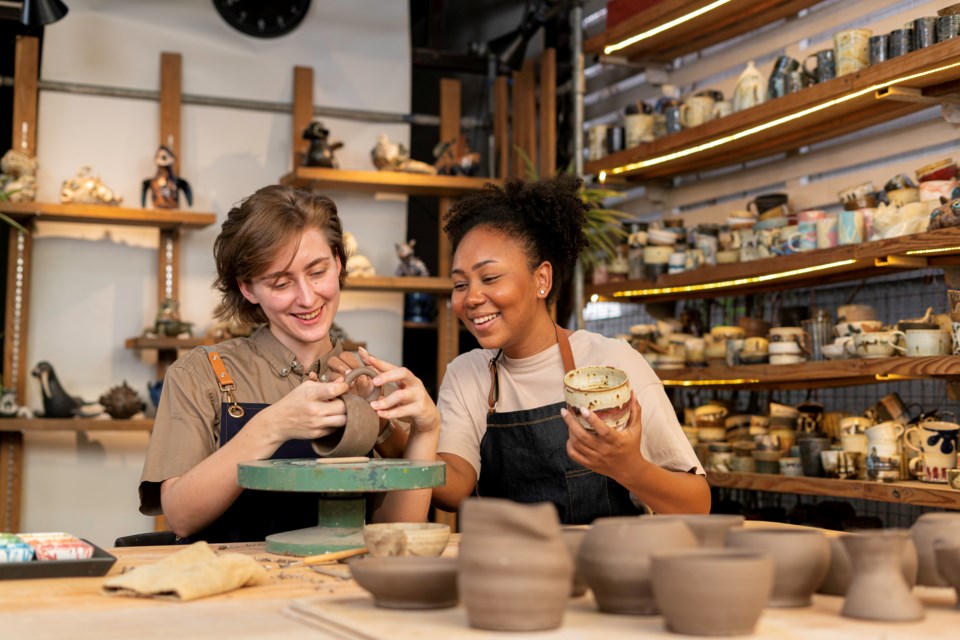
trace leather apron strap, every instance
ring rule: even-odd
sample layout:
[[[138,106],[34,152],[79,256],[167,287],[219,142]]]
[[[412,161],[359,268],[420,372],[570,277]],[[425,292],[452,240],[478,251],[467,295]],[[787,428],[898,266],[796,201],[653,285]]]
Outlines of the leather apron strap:
[[[235,388],[235,384],[232,378],[228,372],[218,352],[214,351],[210,348],[204,347],[206,351],[208,360],[215,373],[220,390],[225,394],[226,400],[230,405],[228,412],[233,418],[242,418],[245,412],[242,406],[237,403],[232,392]]]
[[[561,328],[554,323],[555,332],[560,350],[564,371],[566,374],[576,368],[569,340],[569,336],[573,333],[571,331]],[[495,413],[499,397],[499,386],[497,364],[503,353],[502,348],[490,361],[489,365],[491,376],[491,383],[488,395],[488,413]]]

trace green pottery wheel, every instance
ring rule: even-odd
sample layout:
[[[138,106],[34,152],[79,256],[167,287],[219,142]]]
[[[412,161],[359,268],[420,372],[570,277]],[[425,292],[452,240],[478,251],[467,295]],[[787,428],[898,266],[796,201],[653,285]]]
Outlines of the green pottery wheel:
[[[318,493],[319,506],[318,526],[270,535],[266,539],[266,551],[277,554],[303,556],[362,547],[364,543],[362,533],[365,517],[365,493],[430,488],[443,485],[445,481],[445,462],[423,462],[394,459],[372,459],[366,462],[334,463],[322,462],[312,459],[286,459],[249,462],[238,465],[238,485],[244,488],[271,491],[302,492]]]

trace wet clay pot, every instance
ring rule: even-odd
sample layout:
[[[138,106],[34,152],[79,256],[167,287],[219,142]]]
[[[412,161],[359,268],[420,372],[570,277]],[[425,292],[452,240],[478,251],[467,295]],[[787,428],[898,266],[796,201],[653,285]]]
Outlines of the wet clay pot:
[[[589,528],[584,526],[574,525],[563,527],[562,532],[563,539],[574,565],[570,597],[580,597],[586,593],[588,586],[576,568],[577,560],[582,543]]]
[[[345,393],[342,397],[346,406],[347,426],[331,433],[311,441],[312,447],[320,457],[342,457],[365,456],[371,452],[379,435],[380,426],[379,417],[369,406],[368,402],[379,396],[379,388],[369,398],[364,399],[350,393]],[[351,370],[343,380],[349,385],[361,375],[375,377],[379,373],[371,367],[362,367]]]
[[[947,545],[937,545],[935,548],[935,557],[937,564],[939,574],[954,588],[957,594],[957,603],[956,608],[960,611],[960,545],[954,544]]]
[[[771,607],[804,607],[812,604],[811,596],[821,583],[828,572],[830,557],[829,545],[824,534],[817,530],[794,528],[752,528],[748,529],[732,529],[727,533],[726,545],[731,548],[742,548],[769,553],[773,559],[775,570],[773,591],[767,605]]]
[[[821,594],[843,596],[847,593],[853,574],[852,562],[842,542],[842,536],[830,536],[828,540],[830,551],[830,566],[827,574],[817,591]],[[904,547],[900,562],[901,571],[907,583],[911,588],[916,585],[918,572],[918,557],[916,548],[912,540],[908,539]],[[856,532],[844,535],[857,535]]]
[[[652,558],[652,584],[657,605],[664,616],[667,629],[675,633],[719,636],[752,634],[757,621],[773,589],[774,569],[772,557],[765,553],[739,549],[719,549],[710,548],[655,553]]]
[[[583,578],[592,590],[600,610],[609,613],[644,615],[655,615],[658,611],[653,595],[650,574],[650,559],[653,552],[697,548],[697,540],[687,525],[680,521],[652,516],[602,518],[596,520],[583,541],[578,559],[578,568]]]
[[[919,558],[919,570],[917,584],[931,586],[949,586],[938,572],[935,558],[934,543],[938,540],[948,544],[960,544],[960,513],[928,513],[920,516],[915,522],[910,530]]]
[[[391,556],[381,557],[358,558],[349,562],[350,571],[357,583],[372,594],[376,606],[399,609],[431,609],[451,607],[457,605],[457,572],[458,562],[456,558]]]
[[[499,499],[466,499],[461,507],[462,535],[459,551],[460,569],[458,577],[458,588],[471,627],[499,631],[535,631],[555,629],[561,625],[571,586],[574,566],[563,540],[557,513],[553,503],[521,504]]]
[[[904,546],[911,533],[898,528],[865,532],[842,537],[842,541],[852,561],[853,575],[841,612],[844,616],[868,620],[887,621],[921,621],[925,616],[923,605],[912,595],[910,587],[904,579],[899,565]]]
[[[686,524],[694,534],[701,548],[720,548],[724,547],[726,535],[730,529],[742,527],[745,520],[744,515],[726,514],[688,514],[686,515],[666,515],[658,516],[661,520],[668,519],[676,519]]]

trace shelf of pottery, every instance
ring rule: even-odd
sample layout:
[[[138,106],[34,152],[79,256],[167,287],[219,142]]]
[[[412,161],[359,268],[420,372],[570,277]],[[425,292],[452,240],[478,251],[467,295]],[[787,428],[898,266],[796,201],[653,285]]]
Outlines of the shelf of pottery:
[[[440,215],[452,206],[454,199],[480,190],[488,183],[498,184],[509,175],[523,175],[523,164],[518,151],[510,161],[507,149],[521,150],[538,168],[540,174],[549,175],[555,172],[555,91],[556,51],[548,48],[539,59],[540,88],[536,86],[534,62],[528,59],[521,71],[513,73],[512,96],[505,76],[498,77],[493,86],[493,114],[497,177],[478,176],[481,164],[480,155],[466,148],[460,126],[461,110],[460,81],[445,78],[440,81],[440,153],[434,165],[411,159],[406,149],[382,136],[371,151],[372,169],[340,168],[333,154],[340,145],[330,141],[328,132],[319,121],[313,119],[313,69],[297,66],[294,71],[293,122],[293,170],[279,179],[280,183],[325,192],[342,190],[372,194],[385,193],[437,197]],[[447,301],[452,288],[449,245],[442,228],[438,228],[438,275],[430,276],[422,262],[414,255],[409,262],[404,260],[394,276],[378,275],[365,257],[358,254],[348,256],[346,291],[405,293],[405,328],[437,328],[436,381],[441,381],[448,362],[459,353],[458,323]],[[512,98],[513,119],[508,104]],[[537,116],[539,103],[539,141]]]

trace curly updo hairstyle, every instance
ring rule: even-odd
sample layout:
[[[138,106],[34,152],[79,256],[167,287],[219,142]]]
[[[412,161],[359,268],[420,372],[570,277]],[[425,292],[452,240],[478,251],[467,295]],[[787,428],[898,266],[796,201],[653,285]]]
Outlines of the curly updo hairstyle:
[[[214,244],[214,255],[218,276],[213,286],[222,294],[222,300],[213,313],[220,320],[237,319],[243,323],[258,324],[266,323],[267,319],[260,306],[249,302],[240,291],[238,282],[250,283],[255,278],[265,273],[291,239],[299,239],[304,231],[313,227],[324,233],[334,255],[339,259],[341,267],[339,283],[342,289],[346,276],[346,262],[342,226],[334,203],[329,197],[286,186],[272,185],[260,189],[231,209]]]
[[[546,298],[548,306],[555,301],[561,287],[572,275],[576,262],[587,243],[585,233],[587,205],[580,199],[579,191],[582,181],[576,176],[561,174],[552,178],[530,183],[520,179],[510,179],[501,187],[489,183],[479,192],[465,197],[456,202],[444,216],[444,231],[450,239],[452,252],[456,252],[460,243],[468,232],[477,227],[487,227],[519,241],[527,256],[531,272],[544,261],[550,262],[554,271],[554,284]]]

